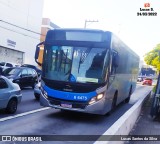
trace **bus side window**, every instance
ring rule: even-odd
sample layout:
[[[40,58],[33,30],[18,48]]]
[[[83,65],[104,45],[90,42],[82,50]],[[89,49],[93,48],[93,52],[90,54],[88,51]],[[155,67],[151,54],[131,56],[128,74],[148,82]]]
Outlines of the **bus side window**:
[[[118,67],[119,57],[117,52],[113,51],[112,58],[111,72],[111,75],[115,75],[117,67]]]

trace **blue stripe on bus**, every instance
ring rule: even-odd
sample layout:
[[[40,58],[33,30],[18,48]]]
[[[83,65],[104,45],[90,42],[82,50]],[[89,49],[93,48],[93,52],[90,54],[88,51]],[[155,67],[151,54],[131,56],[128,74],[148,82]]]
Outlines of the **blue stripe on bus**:
[[[85,93],[79,93],[67,92],[55,90],[50,88],[46,86],[44,86],[44,90],[47,92],[48,96],[55,98],[63,99],[66,100],[81,101],[88,101],[93,97],[97,95],[96,91]]]

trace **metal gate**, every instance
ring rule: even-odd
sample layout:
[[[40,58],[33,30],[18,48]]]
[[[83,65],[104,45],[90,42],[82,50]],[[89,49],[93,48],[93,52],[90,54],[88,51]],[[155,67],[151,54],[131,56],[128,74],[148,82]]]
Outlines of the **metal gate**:
[[[0,46],[0,62],[10,62],[21,65],[22,63],[23,65],[24,52],[19,51],[3,47]]]

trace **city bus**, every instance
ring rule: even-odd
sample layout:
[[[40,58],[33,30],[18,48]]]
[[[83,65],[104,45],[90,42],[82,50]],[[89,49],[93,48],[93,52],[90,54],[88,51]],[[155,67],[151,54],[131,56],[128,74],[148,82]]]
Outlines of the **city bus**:
[[[111,112],[115,109],[118,104],[124,101],[129,102],[131,94],[133,93],[136,87],[136,83],[138,75],[139,67],[139,56],[132,50],[128,47],[115,35],[109,31],[86,29],[61,29],[48,30],[45,41],[37,45],[35,55],[35,60],[38,64],[42,66],[41,88],[40,104],[45,107],[50,107],[63,110],[67,110],[87,113],[104,115],[109,112]],[[41,45],[44,45],[43,61],[40,63],[38,62],[38,58]]]

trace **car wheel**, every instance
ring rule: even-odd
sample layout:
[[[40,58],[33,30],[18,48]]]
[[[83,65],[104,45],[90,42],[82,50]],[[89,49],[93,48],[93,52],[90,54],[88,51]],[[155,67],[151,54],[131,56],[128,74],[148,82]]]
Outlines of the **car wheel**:
[[[19,85],[20,89],[23,90],[23,87]]]
[[[32,88],[33,90],[35,88],[35,84],[37,83],[35,83],[31,86]]]
[[[11,99],[8,103],[6,110],[6,112],[12,114],[16,112],[18,103],[16,99]]]
[[[40,99],[40,94],[34,93],[35,99],[38,100]]]

